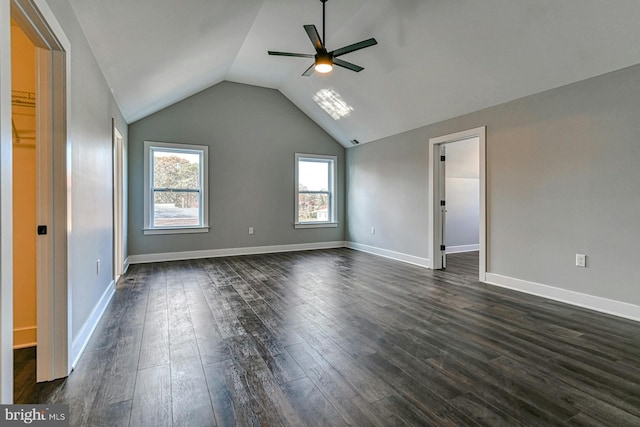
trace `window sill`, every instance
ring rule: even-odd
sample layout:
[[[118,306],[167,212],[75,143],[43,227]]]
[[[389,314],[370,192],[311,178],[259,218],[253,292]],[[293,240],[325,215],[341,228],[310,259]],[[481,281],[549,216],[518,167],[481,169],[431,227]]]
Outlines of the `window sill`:
[[[338,227],[338,223],[334,222],[324,222],[322,223],[294,223],[294,227],[295,229],[316,228],[336,228]]]
[[[144,235],[151,235],[174,234],[181,234],[200,233],[204,233],[209,232],[209,226],[204,226],[202,227],[183,227],[161,228],[147,228],[143,229]]]

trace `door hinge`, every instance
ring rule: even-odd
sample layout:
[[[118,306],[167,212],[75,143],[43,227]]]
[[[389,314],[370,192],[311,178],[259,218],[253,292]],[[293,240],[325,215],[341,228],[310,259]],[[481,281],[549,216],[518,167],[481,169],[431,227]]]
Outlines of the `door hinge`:
[[[440,202],[440,206],[445,206],[446,204],[445,200],[441,200]]]
[[[445,161],[445,156],[443,155],[440,156],[440,161]]]
[[[37,234],[40,235],[46,235],[47,233],[47,226],[45,225],[38,225],[37,228]]]
[[[440,250],[444,251],[445,249],[445,245],[440,245]]]

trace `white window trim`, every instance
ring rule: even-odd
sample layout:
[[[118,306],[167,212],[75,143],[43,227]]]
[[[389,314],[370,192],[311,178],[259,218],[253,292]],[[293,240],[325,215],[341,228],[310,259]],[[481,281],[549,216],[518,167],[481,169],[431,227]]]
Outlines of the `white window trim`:
[[[337,228],[339,223],[335,222],[327,222],[305,223],[301,223],[299,222],[294,224],[294,228],[298,229],[302,229],[309,228],[307,229],[316,228]]]
[[[334,228],[338,227],[337,216],[337,202],[339,199],[338,194],[337,177],[338,161],[337,156],[331,155],[308,154],[302,153],[295,153],[295,176],[294,199],[294,228],[298,229],[313,228]],[[299,159],[310,159],[329,160],[333,161],[330,176],[331,197],[330,202],[331,209],[330,216],[330,221],[324,222],[299,222],[299,198],[298,194],[299,182]]]
[[[195,145],[176,143],[149,141],[144,141],[144,227],[143,231],[144,235],[171,234],[202,233],[209,232],[209,227],[208,222],[209,218],[208,211],[209,204],[208,197],[208,147],[201,145]],[[178,151],[187,150],[202,151],[201,179],[202,197],[202,224],[197,226],[154,227],[152,219],[153,193],[151,190],[152,177],[153,171],[150,164],[150,153],[152,148],[160,148],[169,150],[173,149]]]

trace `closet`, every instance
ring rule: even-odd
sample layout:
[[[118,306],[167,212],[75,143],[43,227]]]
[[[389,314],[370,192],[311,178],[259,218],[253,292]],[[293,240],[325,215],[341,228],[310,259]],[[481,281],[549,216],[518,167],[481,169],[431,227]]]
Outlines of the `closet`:
[[[18,349],[36,346],[37,317],[36,306],[36,240],[37,236],[36,211],[36,105],[37,101],[35,71],[35,47],[20,28],[12,23],[11,27],[12,45],[12,93],[13,179],[13,226],[14,340],[14,348]]]

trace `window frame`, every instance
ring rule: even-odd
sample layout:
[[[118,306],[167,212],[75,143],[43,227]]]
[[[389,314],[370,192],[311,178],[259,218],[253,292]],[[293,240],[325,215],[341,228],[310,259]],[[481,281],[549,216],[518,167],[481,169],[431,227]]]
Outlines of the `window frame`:
[[[204,233],[209,231],[209,217],[208,213],[209,209],[208,184],[208,146],[168,142],[144,141],[144,226],[143,231],[144,235],[167,234]],[[153,226],[154,189],[152,188],[153,178],[152,156],[155,150],[166,152],[187,153],[191,154],[195,153],[200,155],[201,160],[200,169],[200,212],[201,220],[200,224],[192,226],[185,225],[173,226]]]
[[[295,153],[295,169],[294,220],[294,228],[298,229],[309,228],[334,228],[338,226],[337,215],[338,192],[337,179],[337,168],[338,157],[334,155],[325,155],[315,154]],[[329,191],[325,192],[329,194],[329,207],[328,211],[329,217],[327,221],[323,221],[303,222],[299,221],[299,195],[304,193],[299,192],[299,165],[301,160],[323,162],[329,163]],[[326,193],[322,191],[309,191],[309,193]]]

